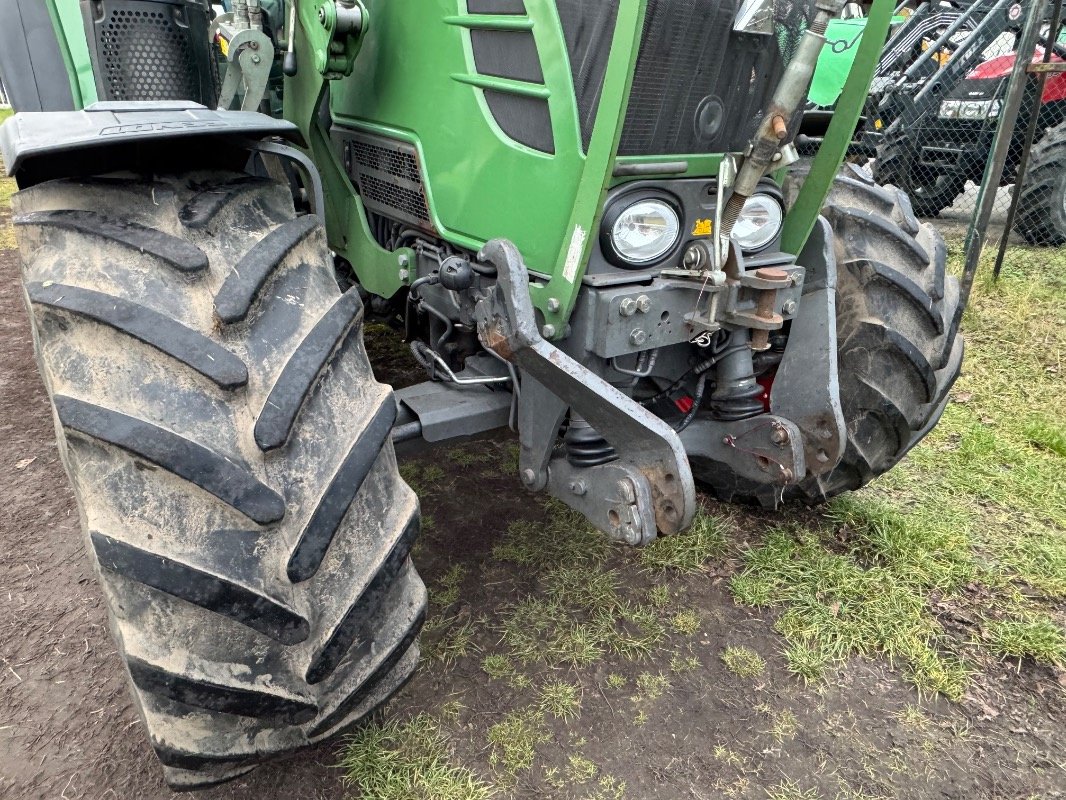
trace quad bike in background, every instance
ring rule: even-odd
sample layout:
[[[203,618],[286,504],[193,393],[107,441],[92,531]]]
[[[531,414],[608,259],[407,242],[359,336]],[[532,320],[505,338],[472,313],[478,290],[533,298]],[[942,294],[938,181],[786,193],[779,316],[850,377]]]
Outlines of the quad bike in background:
[[[0,151],[20,190],[12,203],[38,363],[52,404],[60,447],[137,704],[170,785],[188,789],[239,776],[265,758],[328,738],[360,721],[401,686],[415,667],[427,593],[408,556],[419,527],[418,499],[398,476],[393,443],[418,437],[431,443],[512,425],[518,430],[520,482],[566,502],[612,539],[636,545],[685,531],[696,511],[696,482],[719,498],[776,507],[787,501],[815,502],[861,486],[892,467],[940,418],[964,348],[955,327],[959,294],[937,232],[917,220],[905,195],[852,168],[837,175],[846,147],[825,147],[803,168],[792,145],[826,28],[844,0],[255,0],[234,0],[225,15],[202,0],[0,0],[0,70],[18,113],[0,128]],[[368,314],[398,320],[428,380],[397,392],[375,380],[361,338]],[[846,94],[864,96],[892,13],[892,0],[876,0]],[[862,104],[840,104],[836,114],[853,128]]]

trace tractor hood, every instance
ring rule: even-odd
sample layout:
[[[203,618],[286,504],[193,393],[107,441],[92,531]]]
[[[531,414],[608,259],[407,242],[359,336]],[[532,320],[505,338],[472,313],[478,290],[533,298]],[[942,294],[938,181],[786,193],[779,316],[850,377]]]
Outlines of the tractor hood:
[[[949,93],[948,98],[954,100],[983,100],[1000,98],[1005,94],[1007,81],[1016,61],[1016,54],[1012,53],[983,62],[970,72],[964,80]],[[1066,97],[1066,75],[1053,75],[1046,82],[1042,102],[1046,103]],[[1043,59],[1043,49],[1038,47],[1034,54],[1034,60]],[[1061,63],[1063,59],[1053,52],[1051,62]]]

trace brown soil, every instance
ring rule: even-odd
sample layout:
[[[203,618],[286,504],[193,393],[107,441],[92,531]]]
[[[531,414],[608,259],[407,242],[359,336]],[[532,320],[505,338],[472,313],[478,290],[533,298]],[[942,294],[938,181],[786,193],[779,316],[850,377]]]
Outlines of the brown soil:
[[[520,774],[511,795],[521,798],[577,796],[578,787],[559,792],[544,781],[544,768],[556,765],[564,776],[574,753],[627,784],[625,798],[767,797],[770,788],[792,786],[818,794],[780,793],[781,797],[1015,798],[1064,796],[1066,752],[1064,693],[1050,670],[1033,666],[992,668],[962,704],[926,699],[918,722],[903,713],[920,702],[914,690],[882,661],[854,660],[824,683],[805,686],[785,670],[771,614],[735,607],[727,591],[722,572],[672,579],[671,588],[700,613],[701,631],[681,644],[699,659],[699,668],[672,676],[669,693],[641,705],[648,721],[634,725],[633,683],[640,672],[669,672],[667,664],[606,659],[584,670],[534,668],[528,673],[536,687],[549,677],[580,682],[585,696],[578,724],[550,723],[552,738],[537,748],[537,767]],[[29,328],[19,293],[14,252],[0,252],[0,438],[0,602],[0,796],[15,798],[171,798],[128,696],[122,670],[107,628],[105,609],[82,546],[75,504],[57,456],[47,401],[33,363]],[[487,731],[508,711],[533,697],[486,678],[479,665],[500,640],[493,627],[502,606],[536,589],[538,579],[519,566],[493,558],[492,549],[515,518],[538,519],[544,508],[507,477],[486,473],[485,464],[450,464],[440,450],[413,457],[446,471],[423,496],[423,509],[434,520],[415,556],[431,587],[456,563],[465,568],[458,614],[478,624],[470,650],[447,665],[427,661],[386,713],[404,718],[423,708],[437,713],[448,700],[462,703],[452,730],[455,762],[492,777]],[[333,798],[343,796],[336,745],[324,745],[261,768],[243,779],[203,794],[211,798]],[[727,672],[718,656],[725,644],[750,646],[766,659],[767,670],[753,679]],[[633,551],[616,547],[606,566],[649,588],[656,579],[636,568]],[[629,688],[612,694],[601,688],[610,672],[622,674]],[[750,526],[757,531],[768,519],[753,513]]]

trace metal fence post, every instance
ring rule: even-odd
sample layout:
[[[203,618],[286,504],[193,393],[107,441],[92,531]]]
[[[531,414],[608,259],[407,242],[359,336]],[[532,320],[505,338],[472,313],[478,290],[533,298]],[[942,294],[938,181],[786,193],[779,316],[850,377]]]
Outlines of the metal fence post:
[[[1034,141],[1041,113],[1042,102],[1048,71],[1041,71],[1036,74],[1035,87],[1032,93],[1033,101],[1017,172],[1014,190],[1004,227],[1004,233],[1000,240],[993,272],[994,281],[998,281],[1002,268],[1011,230],[1016,218],[1021,191],[1028,167],[1029,157]],[[1053,51],[1051,44],[1061,23],[1061,16],[1063,0],[1054,0],[1054,8],[1051,15],[1047,46],[1043,49],[1041,64],[1049,64]]]
[[[1037,0],[1031,4],[1018,45],[1000,121],[979,191],[976,206],[965,240],[965,262],[960,289],[960,300],[948,334],[948,341],[955,335],[969,299],[999,186],[1026,85],[1027,71],[1032,59],[1040,27],[1047,5],[1046,1]]]

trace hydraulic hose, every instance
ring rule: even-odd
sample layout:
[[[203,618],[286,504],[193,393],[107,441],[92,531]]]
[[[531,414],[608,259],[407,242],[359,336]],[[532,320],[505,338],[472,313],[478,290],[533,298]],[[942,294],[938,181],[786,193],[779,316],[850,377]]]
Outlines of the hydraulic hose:
[[[846,0],[817,0],[814,18],[800,40],[794,56],[784,72],[738,172],[722,216],[718,234],[720,241],[727,243],[747,199],[755,192],[761,178],[773,169],[781,158],[780,148],[788,137],[788,125],[807,96],[819,56],[825,43],[825,32],[831,19],[839,16]]]

